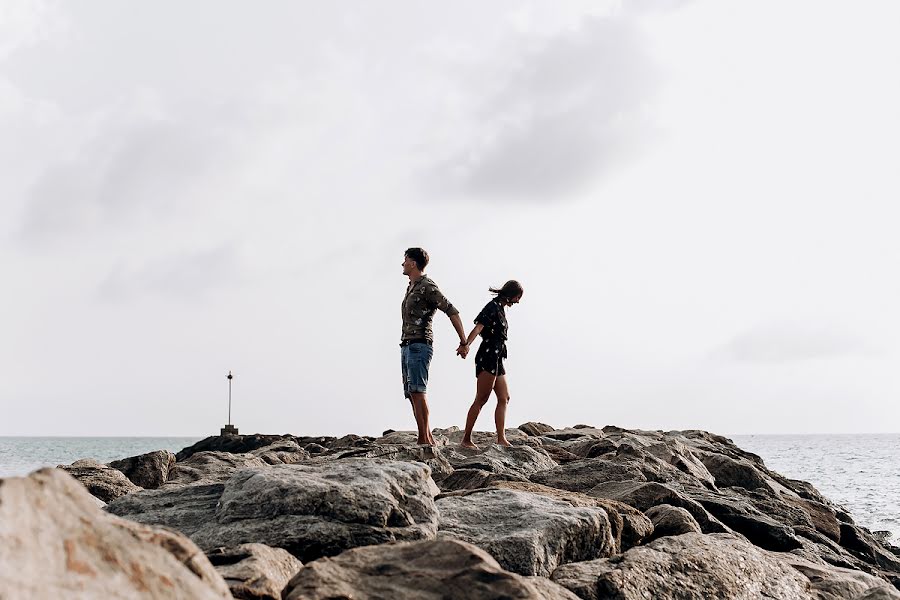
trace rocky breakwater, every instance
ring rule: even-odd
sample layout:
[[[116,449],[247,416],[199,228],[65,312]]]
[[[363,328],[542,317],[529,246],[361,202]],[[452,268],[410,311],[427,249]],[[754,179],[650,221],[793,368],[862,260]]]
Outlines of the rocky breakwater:
[[[19,597],[21,589],[36,597],[92,597],[92,585],[104,585],[110,597],[213,597],[313,599],[340,598],[466,598],[625,599],[651,598],[900,599],[900,550],[883,543],[807,483],[782,477],[724,437],[701,431],[645,431],[581,425],[560,429],[537,422],[506,431],[512,448],[491,445],[492,434],[476,433],[477,451],[459,448],[459,429],[435,430],[438,447],[418,447],[411,432],[387,432],[382,436],[307,437],[262,435],[211,437],[173,456],[162,451],[103,465],[90,460],[0,483],[0,597]],[[140,562],[142,578],[133,571],[136,552],[161,554]]]

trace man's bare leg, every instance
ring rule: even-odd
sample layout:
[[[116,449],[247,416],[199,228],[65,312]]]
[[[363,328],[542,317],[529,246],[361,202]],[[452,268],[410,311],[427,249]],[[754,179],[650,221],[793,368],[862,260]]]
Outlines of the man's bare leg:
[[[505,375],[497,377],[493,387],[497,400],[497,405],[495,411],[495,423],[497,435],[497,444],[504,446],[511,446],[505,435],[505,423],[507,406],[510,398]]]
[[[429,410],[427,404],[427,398],[425,392],[410,392],[410,400],[413,405],[413,409],[417,424],[418,432],[418,438],[417,443],[421,445],[436,445],[429,427]]]
[[[481,410],[488,400],[492,389],[494,385],[495,376],[486,371],[482,371],[477,378],[476,387],[476,396],[468,412],[467,417],[464,435],[460,445],[466,448],[478,448],[472,441],[471,436],[477,419]]]

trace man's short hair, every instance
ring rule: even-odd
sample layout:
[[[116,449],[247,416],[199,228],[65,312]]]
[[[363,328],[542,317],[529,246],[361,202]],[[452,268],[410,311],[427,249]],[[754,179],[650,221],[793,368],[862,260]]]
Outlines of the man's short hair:
[[[414,260],[419,270],[423,271],[426,267],[429,261],[429,254],[422,248],[414,247],[406,250],[404,255]]]

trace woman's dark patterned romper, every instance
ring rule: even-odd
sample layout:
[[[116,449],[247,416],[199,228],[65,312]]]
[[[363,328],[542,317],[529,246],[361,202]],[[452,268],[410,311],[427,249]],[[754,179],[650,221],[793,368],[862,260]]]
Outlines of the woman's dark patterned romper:
[[[497,376],[505,375],[505,369],[502,360],[507,357],[506,345],[508,326],[503,305],[501,299],[495,298],[486,304],[473,322],[483,325],[481,333],[482,340],[475,357],[476,378],[483,370]]]

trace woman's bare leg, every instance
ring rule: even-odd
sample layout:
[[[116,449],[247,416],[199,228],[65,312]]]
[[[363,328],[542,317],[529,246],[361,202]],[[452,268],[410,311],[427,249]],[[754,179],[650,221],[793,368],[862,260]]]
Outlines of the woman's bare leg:
[[[497,404],[495,412],[495,423],[497,435],[497,443],[504,446],[509,446],[511,445],[506,438],[505,433],[505,423],[507,406],[510,398],[506,378],[504,374],[496,378],[493,388],[497,399]]]
[[[489,399],[496,377],[487,371],[482,371],[478,376],[476,384],[476,396],[468,412],[467,417],[464,435],[460,445],[464,447],[473,448],[478,448],[472,441],[471,437],[474,426],[482,408]]]

